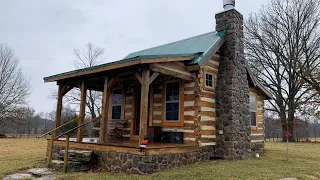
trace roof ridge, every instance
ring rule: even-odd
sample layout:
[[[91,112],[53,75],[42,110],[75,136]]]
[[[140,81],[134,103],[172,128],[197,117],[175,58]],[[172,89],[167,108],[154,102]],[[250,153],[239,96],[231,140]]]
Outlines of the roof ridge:
[[[133,52],[127,55],[126,57],[131,55],[132,54],[141,52],[149,50],[155,48],[157,48],[165,46],[172,44],[178,43],[182,41],[188,40],[196,38],[207,35],[211,33],[213,33],[217,34],[217,31],[211,31],[206,33],[198,35],[183,39],[168,43],[160,45],[145,49]]]

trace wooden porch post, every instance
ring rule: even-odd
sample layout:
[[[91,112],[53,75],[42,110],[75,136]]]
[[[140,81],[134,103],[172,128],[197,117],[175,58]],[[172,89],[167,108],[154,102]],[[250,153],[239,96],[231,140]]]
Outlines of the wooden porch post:
[[[81,85],[81,96],[80,109],[79,116],[81,116],[78,121],[78,126],[84,123],[85,114],[86,100],[87,87],[84,81],[83,81]],[[77,134],[77,142],[82,142],[83,136],[83,128],[85,127],[80,127],[79,129],[78,127]]]
[[[147,126],[148,114],[148,110],[149,86],[150,70],[145,70],[142,72],[141,83],[141,98],[140,117],[140,134],[139,143],[140,145],[142,141],[145,135],[146,137],[147,133]]]
[[[100,142],[102,143],[106,143],[107,141],[107,135],[108,129],[107,131],[108,125],[108,93],[108,77],[105,77],[104,86],[102,101],[102,113],[101,111],[102,117],[100,123]]]
[[[59,127],[61,122],[60,123],[61,119],[62,103],[62,99],[63,97],[62,93],[63,85],[61,84],[59,84],[58,93],[58,97],[56,111],[55,126],[55,128]],[[59,131],[60,130],[55,130],[53,133],[54,137],[56,137],[58,135]]]

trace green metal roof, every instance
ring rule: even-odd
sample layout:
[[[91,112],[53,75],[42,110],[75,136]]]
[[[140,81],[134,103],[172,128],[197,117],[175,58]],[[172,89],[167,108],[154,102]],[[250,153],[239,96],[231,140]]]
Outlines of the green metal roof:
[[[194,54],[198,53],[200,54],[206,52],[224,37],[226,31],[224,31],[218,32],[215,31],[211,32],[192,37],[185,39],[162,45],[132,53],[126,56],[124,59],[131,58],[144,55],[155,55],[176,54]]]
[[[130,62],[140,60],[144,58],[148,58],[150,59],[155,58],[176,57],[195,56],[195,59],[189,64],[198,64],[209,53],[211,49],[215,48],[223,39],[227,31],[222,31],[218,32],[215,31],[211,32],[192,37],[174,42],[151,48],[135,52],[128,55],[121,60],[103,64],[97,66],[86,68],[76,70],[58,74],[44,78],[44,80],[49,80],[47,79],[55,78],[66,75],[74,74],[85,71],[89,70],[93,70],[106,67],[117,64],[121,64],[126,62]]]

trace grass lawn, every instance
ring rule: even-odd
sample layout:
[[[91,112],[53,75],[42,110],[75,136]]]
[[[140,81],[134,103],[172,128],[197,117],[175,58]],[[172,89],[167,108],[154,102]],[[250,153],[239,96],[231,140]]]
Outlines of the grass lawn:
[[[212,161],[204,162],[179,168],[171,169],[150,175],[140,176],[112,174],[113,173],[80,173],[58,174],[58,179],[77,179],[81,180],[92,179],[98,180],[111,179],[197,179],[278,179],[288,177],[296,177],[299,179],[305,179],[320,178],[320,143],[295,143],[289,144],[289,161],[287,162],[285,158],[285,143],[272,143],[268,142],[266,145],[266,151],[265,156],[258,158],[253,158],[248,160],[236,161]],[[7,173],[24,168],[42,165],[44,164],[45,149],[46,145],[45,140],[30,140],[26,139],[22,140],[18,139],[11,140],[5,139],[0,139],[0,176]]]
[[[44,139],[0,139],[0,180],[6,174],[14,172],[19,170],[28,168],[44,166],[45,164],[46,142]]]

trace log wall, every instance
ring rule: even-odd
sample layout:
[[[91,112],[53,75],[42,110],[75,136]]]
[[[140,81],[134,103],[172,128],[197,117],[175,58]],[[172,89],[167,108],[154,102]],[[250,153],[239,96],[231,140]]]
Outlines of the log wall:
[[[199,112],[198,116],[200,129],[198,137],[199,137],[199,145],[202,146],[215,145],[216,139],[216,110],[215,93],[215,89],[217,80],[217,76],[219,64],[219,57],[215,54],[206,64],[206,65],[201,67],[200,70],[198,81],[199,81],[200,97],[198,101],[199,107]],[[206,87],[205,81],[206,73],[209,73],[213,75],[213,88],[209,87]]]

